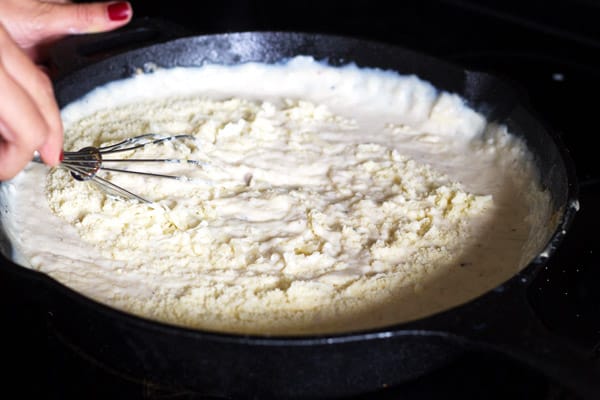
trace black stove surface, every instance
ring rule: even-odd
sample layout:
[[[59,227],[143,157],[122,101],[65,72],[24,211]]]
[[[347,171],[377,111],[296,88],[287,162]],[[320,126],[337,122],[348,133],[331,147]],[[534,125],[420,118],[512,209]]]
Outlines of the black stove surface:
[[[600,167],[595,146],[597,102],[593,100],[600,91],[600,66],[593,55],[600,51],[600,31],[596,28],[600,7],[592,1],[516,2],[443,0],[435,1],[403,2],[392,9],[376,1],[347,1],[343,3],[326,1],[280,2],[261,0],[223,1],[218,4],[203,4],[201,9],[189,12],[193,2],[171,0],[168,4],[140,0],[132,2],[137,16],[163,17],[198,33],[250,30],[273,30],[304,31],[349,35],[393,43],[455,62],[471,69],[488,71],[506,78],[521,88],[531,105],[559,131],[575,162],[580,186],[580,210],[565,241],[530,288],[530,300],[540,317],[552,331],[592,351],[600,342],[600,241],[595,229],[600,225]],[[150,382],[133,382],[89,361],[60,342],[47,327],[23,288],[18,283],[2,279],[0,283],[0,314],[4,321],[2,330],[4,371],[0,384],[23,398],[33,397],[55,399],[187,399],[204,398],[201,393],[178,392],[159,387]],[[575,395],[556,382],[515,362],[494,355],[471,352],[450,365],[409,383],[360,396],[355,399],[426,399],[435,398],[498,399],[576,399]]]

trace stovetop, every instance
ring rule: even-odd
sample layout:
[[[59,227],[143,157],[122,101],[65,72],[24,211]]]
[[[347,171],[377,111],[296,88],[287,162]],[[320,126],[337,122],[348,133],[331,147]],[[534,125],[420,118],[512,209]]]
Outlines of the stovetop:
[[[492,1],[442,0],[402,3],[389,10],[376,1],[347,1],[343,3],[326,1],[280,2],[266,0],[226,1],[203,5],[201,10],[190,12],[191,2],[172,0],[167,4],[133,0],[136,16],[159,17],[170,20],[197,33],[251,30],[277,30],[321,32],[355,36],[397,44],[455,62],[467,68],[487,71],[503,77],[521,88],[531,105],[560,133],[574,160],[580,185],[580,210],[566,239],[529,289],[530,300],[540,317],[552,331],[592,351],[600,344],[600,247],[600,236],[593,231],[600,225],[600,165],[597,161],[597,149],[592,144],[596,130],[597,101],[591,101],[600,91],[600,68],[593,56],[600,48],[600,37],[595,16],[600,16],[600,7],[591,1],[553,1],[528,5],[506,0],[499,4]],[[106,399],[111,398],[144,399],[182,399],[205,398],[195,393],[174,393],[156,386],[151,382],[130,382],[88,361],[65,348],[49,331],[23,288],[14,282],[0,279],[0,315],[5,320],[2,328],[4,372],[0,382],[3,387],[17,390],[21,397]],[[472,352],[466,354],[454,363],[412,382],[355,399],[426,399],[438,397],[476,399],[575,399],[574,395],[557,383],[515,362],[492,355]]]

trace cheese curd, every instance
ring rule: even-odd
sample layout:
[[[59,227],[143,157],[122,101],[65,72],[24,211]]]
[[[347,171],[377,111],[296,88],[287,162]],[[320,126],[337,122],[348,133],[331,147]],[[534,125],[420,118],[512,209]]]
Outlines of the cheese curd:
[[[352,66],[332,67],[304,56],[279,65],[249,64],[161,70],[105,85],[63,109],[66,150],[110,144],[142,133],[187,134],[195,138],[147,146],[122,156],[134,158],[175,158],[194,161],[130,167],[183,176],[181,181],[108,172],[107,179],[153,202],[149,204],[116,198],[89,182],[74,181],[67,171],[32,164],[4,189],[10,192],[10,221],[19,263],[43,272],[90,298],[133,314],[179,326],[225,332],[263,334],[313,334],[367,329],[418,318],[466,301],[503,282],[525,265],[549,236],[535,231],[549,215],[549,196],[537,185],[537,173],[525,144],[500,125],[490,123],[455,95],[439,91],[417,77]]]

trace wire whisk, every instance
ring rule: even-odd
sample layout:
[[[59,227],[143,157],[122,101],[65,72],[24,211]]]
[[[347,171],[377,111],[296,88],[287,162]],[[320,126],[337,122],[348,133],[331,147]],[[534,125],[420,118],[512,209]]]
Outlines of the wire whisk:
[[[106,163],[164,163],[191,164],[197,166],[203,166],[202,162],[195,160],[178,159],[132,158],[106,158],[104,156],[122,152],[129,152],[150,145],[158,144],[176,140],[195,139],[194,136],[185,134],[169,136],[165,136],[153,133],[149,133],[125,139],[117,144],[99,147],[88,146],[76,151],[64,151],[59,166],[68,170],[73,178],[79,181],[92,181],[108,192],[117,194],[124,198],[133,199],[146,203],[152,202],[108,180],[98,176],[100,170],[120,173],[124,173],[186,181],[190,179],[185,176],[162,174],[136,170],[106,167]],[[33,162],[43,163],[37,151],[33,157]]]

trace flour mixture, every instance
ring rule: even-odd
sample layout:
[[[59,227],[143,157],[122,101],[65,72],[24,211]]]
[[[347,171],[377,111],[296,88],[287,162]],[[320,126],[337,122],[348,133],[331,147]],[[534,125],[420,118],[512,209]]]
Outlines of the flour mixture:
[[[533,229],[549,216],[549,195],[540,190],[531,156],[522,141],[466,106],[458,96],[440,91],[416,77],[352,66],[333,68],[304,56],[280,65],[253,64],[161,70],[104,86],[63,109],[66,150],[113,143],[142,133],[191,134],[195,139],[146,147],[126,157],[182,158],[201,162],[199,166],[161,164],[147,169],[190,177],[184,182],[115,174],[108,179],[154,202],[149,204],[112,197],[89,182],[75,182],[66,171],[32,164],[6,187],[11,197],[10,212],[19,262],[47,274],[83,294],[108,305],[144,317],[186,327],[225,332],[268,334],[301,334],[335,332],[371,328],[418,318],[469,300],[508,279],[529,262],[548,238],[549,232],[539,234]]]

